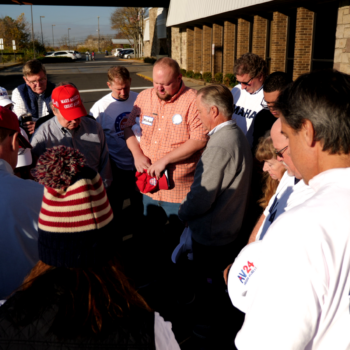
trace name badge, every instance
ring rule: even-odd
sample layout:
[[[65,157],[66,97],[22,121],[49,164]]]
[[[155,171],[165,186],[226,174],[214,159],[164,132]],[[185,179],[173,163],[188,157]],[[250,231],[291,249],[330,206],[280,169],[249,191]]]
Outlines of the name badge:
[[[152,126],[154,118],[149,116],[143,116],[142,123],[143,124],[147,125]]]

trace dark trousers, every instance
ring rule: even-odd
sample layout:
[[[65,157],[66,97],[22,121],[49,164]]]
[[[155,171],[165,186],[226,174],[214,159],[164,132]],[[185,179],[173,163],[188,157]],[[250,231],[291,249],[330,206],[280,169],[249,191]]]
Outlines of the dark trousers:
[[[130,199],[130,207],[128,211],[130,211],[133,218],[137,220],[141,216],[143,212],[142,195],[136,188],[135,170],[124,170],[117,167],[113,161],[111,161],[111,165],[113,178],[113,181],[107,192],[109,200],[115,216],[117,220],[121,220],[123,215],[123,221],[125,222],[126,218],[124,213],[122,213],[124,201]]]

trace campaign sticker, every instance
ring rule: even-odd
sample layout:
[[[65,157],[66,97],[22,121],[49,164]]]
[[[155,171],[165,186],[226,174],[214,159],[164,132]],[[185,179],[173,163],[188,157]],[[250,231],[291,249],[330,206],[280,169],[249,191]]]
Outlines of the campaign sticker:
[[[143,116],[142,120],[142,124],[152,126],[154,119],[153,117],[147,116]]]
[[[181,115],[179,114],[175,114],[172,118],[172,120],[173,124],[178,125],[182,123],[182,119],[183,120]]]
[[[149,181],[149,182],[152,186],[156,186],[157,182],[156,178],[151,178]]]
[[[115,120],[115,129],[117,136],[117,137],[125,139],[124,138],[124,133],[125,125],[128,119],[130,112],[124,112],[118,116]]]

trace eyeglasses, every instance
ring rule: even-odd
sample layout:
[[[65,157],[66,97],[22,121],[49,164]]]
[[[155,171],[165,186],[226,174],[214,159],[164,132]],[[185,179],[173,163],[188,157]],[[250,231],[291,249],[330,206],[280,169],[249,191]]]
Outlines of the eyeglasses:
[[[45,78],[42,78],[38,80],[31,81],[27,79],[26,80],[27,83],[31,85],[34,85],[39,84],[47,80],[47,77],[43,77]]]
[[[289,146],[285,146],[285,147],[278,151],[275,151],[276,156],[281,157],[279,158],[283,158],[283,154],[284,152],[288,147]]]
[[[237,81],[238,84],[248,85],[249,86],[251,81],[257,76],[255,76],[253,77],[247,82],[241,82]]]
[[[273,102],[266,102],[264,98],[263,97],[261,104],[261,107],[262,105],[263,109],[268,110],[275,110],[275,108],[273,104]],[[269,105],[270,103],[270,107]]]

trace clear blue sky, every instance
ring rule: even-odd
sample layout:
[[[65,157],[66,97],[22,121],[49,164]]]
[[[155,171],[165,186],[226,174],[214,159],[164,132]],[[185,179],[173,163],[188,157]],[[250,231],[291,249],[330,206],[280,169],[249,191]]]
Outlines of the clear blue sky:
[[[40,16],[45,16],[42,20],[42,26],[43,30],[44,42],[48,42],[52,45],[52,25],[55,24],[54,31],[54,36],[55,44],[64,35],[68,34],[68,28],[71,28],[69,35],[71,40],[82,41],[90,34],[94,35],[97,34],[98,21],[97,16],[100,16],[100,34],[116,34],[116,31],[110,29],[110,16],[117,7],[106,7],[50,6],[37,6],[33,5],[33,14],[34,32],[41,40]],[[9,16],[15,19],[22,13],[24,13],[31,30],[31,11],[29,5],[0,5],[0,17]]]

